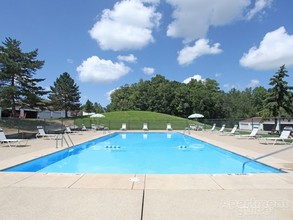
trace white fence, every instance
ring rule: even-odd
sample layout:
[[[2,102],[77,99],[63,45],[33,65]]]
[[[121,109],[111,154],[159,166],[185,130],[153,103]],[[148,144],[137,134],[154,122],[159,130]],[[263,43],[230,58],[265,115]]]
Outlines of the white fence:
[[[52,111],[44,110],[46,111],[42,111],[38,112],[38,118],[41,119],[59,118],[65,118],[65,111]],[[71,112],[68,112],[68,117],[71,117]]]

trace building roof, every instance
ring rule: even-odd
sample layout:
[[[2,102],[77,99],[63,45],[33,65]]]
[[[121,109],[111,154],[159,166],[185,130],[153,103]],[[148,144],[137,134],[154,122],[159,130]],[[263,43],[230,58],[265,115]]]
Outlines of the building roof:
[[[241,121],[239,122],[249,122],[260,123],[262,121],[262,117],[251,117],[253,118],[248,118]]]

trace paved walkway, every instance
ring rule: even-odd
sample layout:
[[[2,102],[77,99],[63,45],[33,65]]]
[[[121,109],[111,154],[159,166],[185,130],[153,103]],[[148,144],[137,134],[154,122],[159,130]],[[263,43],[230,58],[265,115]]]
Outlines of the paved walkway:
[[[293,150],[289,150],[262,160],[265,163],[285,170],[289,173],[275,174],[229,175],[138,175],[134,174],[114,175],[74,174],[24,173],[14,173],[0,172],[0,219],[110,219],[144,220],[227,219],[293,219]],[[257,140],[246,140],[204,132],[192,132],[190,135],[221,147],[252,158],[286,147],[282,145],[267,145],[259,144]],[[55,149],[55,140],[29,140],[29,146],[13,148],[0,145],[0,169],[14,165],[62,149],[62,148]],[[86,132],[81,135],[71,135],[74,143],[79,143],[102,136],[103,132]]]

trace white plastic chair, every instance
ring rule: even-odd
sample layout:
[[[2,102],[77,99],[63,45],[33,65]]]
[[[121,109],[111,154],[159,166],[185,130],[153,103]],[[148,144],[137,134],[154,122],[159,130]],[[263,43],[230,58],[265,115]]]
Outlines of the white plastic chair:
[[[38,132],[36,135],[36,138],[42,137],[46,138],[44,137],[48,137],[50,139],[56,138],[58,136],[54,134],[49,134],[45,133],[45,131],[43,127],[41,126],[37,126]]]
[[[10,144],[13,143],[15,143],[14,147],[15,146],[16,148],[19,144],[20,145],[21,140],[22,141],[23,141],[27,142],[23,145],[26,145],[28,141],[28,139],[7,139],[5,134],[4,133],[2,128],[0,128],[0,143],[6,143],[10,146],[8,147],[14,146]]]
[[[237,138],[248,138],[248,139],[252,138],[256,138],[257,133],[259,129],[260,128],[253,128],[253,129],[250,134],[246,135],[238,135]]]
[[[147,123],[144,123],[143,126],[142,130],[147,131],[148,131],[148,127]]]
[[[172,131],[173,130],[172,127],[171,123],[167,123],[166,131],[167,130],[168,131]]]
[[[273,141],[273,145],[274,145],[279,141],[280,141],[285,144],[286,144],[285,140],[289,139],[291,131],[289,130],[283,130],[280,135],[279,137],[271,137],[263,138],[259,138],[260,144],[263,140],[267,145],[269,142],[269,141]]]
[[[126,123],[122,123],[122,125],[120,129],[120,130],[125,131],[127,130],[127,126]]]

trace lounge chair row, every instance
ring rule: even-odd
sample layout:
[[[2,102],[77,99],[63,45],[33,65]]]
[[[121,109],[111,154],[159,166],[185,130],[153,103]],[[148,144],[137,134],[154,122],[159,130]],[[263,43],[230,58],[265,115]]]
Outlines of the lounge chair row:
[[[257,138],[258,139],[260,143],[268,144],[271,143],[274,145],[279,142],[286,144],[286,140],[292,139],[290,136],[292,131],[291,129],[287,130],[288,129],[284,129],[281,133],[279,137],[258,137],[257,134],[259,130],[259,128],[253,128],[253,129],[250,134],[244,135],[236,135],[237,138],[244,138],[253,139]],[[227,133],[220,130],[220,135],[234,135],[237,129],[237,125],[235,125],[231,131]]]
[[[122,131],[126,131],[127,130],[127,126],[126,123],[122,123],[122,125],[120,129]],[[172,131],[173,130],[172,127],[171,123],[167,123],[166,130],[168,131]],[[148,124],[147,123],[143,123],[143,125],[142,130],[147,131],[148,131]]]
[[[256,138],[258,139],[260,143],[268,144],[271,143],[274,145],[279,142],[283,143],[285,144],[286,142],[284,141],[291,139],[290,137],[292,130],[293,129],[284,129],[281,133],[279,137],[260,137],[258,138],[257,134],[259,130],[259,128],[253,128],[253,129],[250,134],[242,135],[237,134],[236,129],[237,131],[238,125],[235,125],[230,132],[226,132],[224,131],[225,127],[225,123],[224,125],[222,125],[221,129],[217,131],[216,129],[216,125],[215,123],[209,131],[210,132],[215,132],[220,134],[221,135],[234,135],[238,138],[254,139]]]
[[[258,138],[259,142],[267,144],[271,142],[272,142],[274,146],[278,141],[283,142],[281,143],[286,143],[285,141],[289,139],[293,139],[290,137],[292,130],[293,129],[286,130],[285,128],[281,133],[279,137],[264,137]],[[10,146],[8,147],[15,146],[19,146],[21,141],[26,142],[25,146],[26,145],[28,141],[28,139],[7,139],[2,129],[0,127],[0,143],[6,143]],[[37,129],[38,129],[38,133],[36,134],[36,138],[42,137],[46,137],[50,139],[56,139],[58,135],[54,134],[47,134],[42,126],[38,126]],[[250,134],[244,135],[236,135],[237,138],[257,138],[257,134],[259,130],[259,128],[253,128],[253,129]],[[231,131],[232,132],[224,132],[225,126],[224,124],[221,129],[217,132],[221,135],[235,135],[238,127],[236,124]],[[75,133],[75,131],[71,131],[70,127],[66,125],[66,129],[65,132],[68,133]],[[147,123],[144,123],[143,126],[142,130],[147,131],[148,131],[148,127]],[[171,131],[172,129],[171,123],[168,123],[166,129],[166,130]],[[121,130],[125,131],[126,129],[126,123],[123,123],[121,129]],[[211,132],[215,131],[215,123],[214,125],[209,132]],[[86,129],[83,124],[83,128],[82,130]]]

